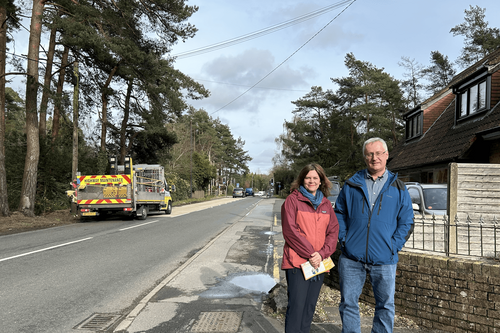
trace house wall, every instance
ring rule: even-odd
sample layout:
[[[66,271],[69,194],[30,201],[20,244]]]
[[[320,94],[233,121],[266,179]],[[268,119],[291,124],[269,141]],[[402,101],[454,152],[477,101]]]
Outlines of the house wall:
[[[495,106],[500,100],[500,71],[496,71],[496,72],[492,74],[491,85],[491,107]]]
[[[431,183],[442,184],[447,183],[448,179],[448,165],[439,165],[437,166],[433,166],[416,169],[403,170],[398,172],[398,178],[404,182],[410,182]]]
[[[500,164],[500,141],[495,141],[491,143],[490,158],[489,163],[493,163]]]
[[[479,260],[445,257],[436,255],[422,254],[402,251],[398,254],[400,259],[397,268],[395,301],[397,313],[411,319],[422,328],[458,333],[469,332],[500,332],[500,264],[496,261]],[[374,306],[375,301],[368,277],[359,300]],[[339,289],[339,283],[337,266],[331,270],[325,282],[334,288]],[[336,251],[332,257],[337,265],[340,251]]]

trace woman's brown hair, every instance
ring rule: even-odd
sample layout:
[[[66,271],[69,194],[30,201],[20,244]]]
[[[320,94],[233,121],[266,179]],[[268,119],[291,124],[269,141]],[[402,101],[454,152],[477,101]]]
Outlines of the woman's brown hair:
[[[304,180],[308,173],[313,170],[317,172],[320,178],[320,184],[319,189],[323,194],[327,198],[330,194],[330,190],[332,186],[326,175],[324,170],[319,164],[315,163],[311,163],[307,165],[300,171],[298,176],[291,185],[290,194],[294,190],[298,190],[300,186],[304,184]]]

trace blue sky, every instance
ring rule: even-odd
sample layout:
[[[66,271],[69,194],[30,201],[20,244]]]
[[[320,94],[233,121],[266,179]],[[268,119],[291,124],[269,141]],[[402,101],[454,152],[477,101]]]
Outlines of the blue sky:
[[[197,108],[202,108],[211,115],[230,127],[234,136],[242,138],[245,142],[244,148],[253,159],[249,164],[251,172],[266,173],[271,171],[273,158],[277,148],[275,140],[283,131],[284,120],[292,120],[293,102],[309,92],[312,86],[320,86],[324,89],[336,89],[330,80],[348,75],[344,62],[345,54],[352,52],[358,60],[370,62],[378,68],[382,68],[396,79],[403,79],[404,69],[398,65],[403,56],[412,59],[425,66],[429,65],[431,51],[439,51],[454,62],[460,54],[464,41],[462,36],[455,37],[448,31],[464,21],[464,10],[477,5],[486,9],[486,19],[491,27],[500,27],[500,1],[494,0],[469,1],[459,0],[356,0],[342,13],[346,5],[285,29],[211,52],[175,60],[175,67],[205,85],[212,92],[209,98],[190,103]],[[199,6],[199,10],[188,20],[199,29],[194,38],[174,46],[171,54],[175,55],[229,40],[271,27],[323,8],[337,4],[342,1],[311,0],[307,1],[289,0],[189,0],[187,4]],[[24,31],[17,36],[12,52],[27,54],[27,37]],[[20,83],[19,77],[14,80],[20,94],[24,95],[25,83]],[[239,97],[244,92],[261,80],[257,86]]]
[[[266,173],[272,169],[272,160],[277,148],[275,140],[283,131],[284,120],[291,120],[294,106],[291,102],[307,94],[312,86],[320,86],[326,89],[336,89],[330,79],[348,75],[344,62],[345,54],[352,52],[357,59],[369,62],[378,68],[382,68],[396,79],[403,79],[404,69],[398,65],[404,55],[425,66],[429,65],[430,52],[438,50],[454,62],[460,54],[464,37],[452,35],[449,30],[464,21],[464,10],[477,5],[486,9],[486,19],[491,27],[500,27],[500,1],[424,0],[417,1],[395,0],[357,0],[339,16],[329,24],[346,6],[276,32],[238,44],[195,56],[177,59],[176,67],[205,85],[211,92],[211,97],[191,104],[198,108],[203,108],[213,117],[217,117],[231,128],[232,134],[245,140],[245,149],[253,159],[249,164],[251,172]],[[175,46],[172,53],[179,54],[249,34],[301,16],[305,14],[334,4],[339,1],[252,0],[248,1],[212,0],[208,1],[190,0],[188,4],[199,6],[199,11],[189,19],[199,30],[194,38]],[[254,88],[227,106],[232,101],[271,72],[294,53],[294,55]],[[310,38],[324,28],[317,36],[301,48]]]

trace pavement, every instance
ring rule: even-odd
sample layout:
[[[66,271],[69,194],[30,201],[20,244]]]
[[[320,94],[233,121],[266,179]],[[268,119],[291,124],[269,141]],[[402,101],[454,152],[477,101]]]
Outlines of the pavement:
[[[267,333],[284,332],[284,327],[281,322],[263,312],[263,299],[272,288],[279,282],[286,286],[284,274],[279,268],[283,245],[280,216],[281,199],[270,198],[261,200],[255,204],[248,214],[227,228],[160,283],[114,328],[114,332],[119,333],[211,332],[218,333],[240,332],[245,333]],[[325,309],[332,321],[328,323],[313,323],[310,333],[331,332],[342,332],[337,307]],[[371,318],[362,318],[362,333],[371,332]],[[430,332],[425,330],[417,329],[395,328],[394,333]]]

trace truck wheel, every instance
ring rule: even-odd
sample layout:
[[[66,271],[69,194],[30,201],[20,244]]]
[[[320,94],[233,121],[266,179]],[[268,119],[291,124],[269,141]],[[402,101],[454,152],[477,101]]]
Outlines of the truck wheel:
[[[166,214],[171,214],[172,210],[172,203],[173,202],[169,201],[167,209],[165,211]]]
[[[148,211],[146,207],[145,206],[141,206],[139,209],[139,214],[141,215],[137,217],[141,220],[145,220],[147,217]]]

